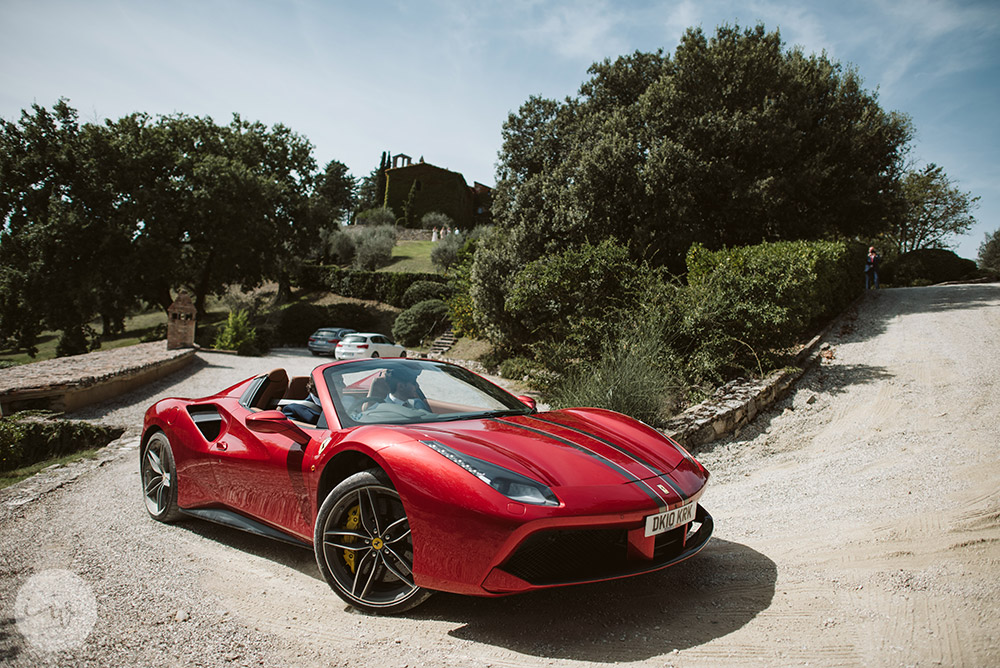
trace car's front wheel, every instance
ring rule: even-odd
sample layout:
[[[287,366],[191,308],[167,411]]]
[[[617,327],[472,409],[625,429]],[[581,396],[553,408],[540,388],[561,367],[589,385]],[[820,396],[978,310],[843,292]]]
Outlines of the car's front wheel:
[[[344,600],[358,609],[377,614],[392,614],[406,611],[425,601],[432,593],[414,584],[412,569],[413,547],[408,519],[399,496],[382,470],[373,469],[354,474],[337,485],[326,498],[319,510],[314,533],[314,548],[319,568],[331,588]]]
[[[163,432],[158,431],[149,438],[142,452],[140,471],[146,509],[153,518],[165,522],[173,522],[181,517],[177,502],[176,470],[169,440]]]

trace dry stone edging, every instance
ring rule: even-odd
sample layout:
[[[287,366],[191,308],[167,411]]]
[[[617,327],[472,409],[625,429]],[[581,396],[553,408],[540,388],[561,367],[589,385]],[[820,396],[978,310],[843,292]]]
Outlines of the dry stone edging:
[[[671,420],[659,431],[687,448],[695,448],[732,434],[751,422],[757,415],[785,396],[787,392],[811,366],[819,360],[822,352],[830,347],[828,343],[820,343],[834,325],[840,322],[844,314],[852,312],[864,296],[862,295],[809,341],[796,355],[794,366],[776,371],[759,380],[737,379],[718,387],[710,398],[685,410],[679,415]]]

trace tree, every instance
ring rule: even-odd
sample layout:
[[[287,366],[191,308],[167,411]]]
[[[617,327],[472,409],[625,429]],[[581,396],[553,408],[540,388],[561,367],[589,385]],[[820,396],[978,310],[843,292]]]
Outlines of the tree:
[[[259,122],[247,122],[235,114],[230,126],[219,126],[210,118],[177,114],[160,118],[153,127],[143,126],[138,140],[153,156],[154,169],[147,173],[149,195],[142,196],[139,217],[144,221],[138,242],[146,285],[153,286],[162,307],[169,307],[171,287],[191,286],[199,313],[204,313],[207,295],[221,293],[230,286],[253,287],[268,278],[279,282],[279,297],[289,291],[290,276],[304,248],[320,241],[318,224],[309,215],[308,201],[315,169],[310,142],[280,124],[269,129]]]
[[[0,156],[0,284],[4,292],[0,304],[0,338],[12,338],[16,344],[34,354],[36,338],[44,327],[63,331],[58,354],[81,353],[97,345],[97,335],[88,324],[95,313],[105,315],[105,334],[120,330],[125,309],[135,300],[134,283],[127,261],[117,264],[114,273],[108,271],[108,259],[127,251],[133,229],[117,211],[119,203],[108,180],[116,155],[100,128],[79,126],[76,111],[62,98],[49,110],[34,104],[31,113],[24,111],[17,123],[3,121]]]
[[[366,177],[362,178],[358,193],[357,208],[359,212],[382,207],[385,205],[386,179],[385,171],[391,166],[391,159],[387,151],[383,151],[381,157],[379,166]]]
[[[1000,273],[1000,227],[991,234],[987,234],[978,251],[978,265],[980,268]]]
[[[912,132],[908,118],[881,110],[875,94],[863,90],[858,74],[822,56],[805,56],[799,49],[784,50],[780,35],[759,25],[748,30],[723,25],[710,40],[698,29],[688,30],[673,55],[637,53],[594,65],[578,96],[561,102],[532,97],[504,125],[493,211],[496,224],[505,231],[518,266],[568,245],[614,237],[627,246],[632,256],[681,273],[686,249],[696,241],[710,248],[781,239],[816,239],[836,235],[870,234],[883,228],[898,202],[897,185],[903,155]]]
[[[62,99],[50,110],[35,105],[16,122],[1,121],[0,139],[0,338],[31,350],[43,327],[63,330],[62,352],[80,352],[96,343],[96,335],[87,324],[96,314],[103,318],[105,335],[120,332],[127,312],[139,299],[168,308],[175,288],[190,287],[203,314],[206,296],[234,285],[251,288],[266,279],[279,281],[279,297],[290,290],[290,279],[304,255],[321,242],[320,231],[330,218],[310,215],[316,169],[310,142],[280,124],[270,128],[235,116],[229,126],[219,126],[211,119],[176,114],[155,119],[139,113],[111,122],[80,125],[69,103]],[[330,217],[352,209],[353,180],[341,163],[332,162],[319,182],[319,194]]]
[[[949,237],[967,232],[976,222],[971,212],[978,207],[979,197],[972,197],[971,193],[960,191],[939,165],[930,163],[922,169],[908,171],[902,179],[902,190],[904,209],[888,237],[900,254],[924,248],[945,249],[949,247],[948,242]]]
[[[357,204],[357,183],[345,164],[336,160],[331,160],[317,177],[313,194],[313,202],[320,207],[324,227],[342,222],[355,208]]]

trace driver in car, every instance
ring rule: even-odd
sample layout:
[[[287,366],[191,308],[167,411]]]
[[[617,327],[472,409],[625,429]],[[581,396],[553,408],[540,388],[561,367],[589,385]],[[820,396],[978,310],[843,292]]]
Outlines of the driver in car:
[[[425,401],[417,383],[417,377],[418,373],[408,368],[391,368],[386,371],[385,377],[389,390],[385,402],[409,407],[430,412],[430,408]]]

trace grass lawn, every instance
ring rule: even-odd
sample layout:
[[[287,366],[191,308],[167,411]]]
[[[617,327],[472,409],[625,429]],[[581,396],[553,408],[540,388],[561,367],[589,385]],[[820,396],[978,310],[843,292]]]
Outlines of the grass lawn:
[[[100,448],[92,448],[94,449],[83,450],[60,457],[45,460],[29,466],[9,471],[0,472],[0,489],[8,487],[28,478],[44,469],[54,465],[65,465],[86,458],[92,458]]]
[[[140,343],[144,337],[154,336],[158,327],[165,327],[167,321],[166,314],[159,307],[148,311],[127,316],[125,320],[125,330],[123,334],[102,340],[99,350],[106,350],[134,345]],[[55,358],[60,336],[59,331],[46,331],[40,335],[36,344],[38,351],[34,359],[22,350],[0,350],[0,363],[7,361],[17,365]],[[228,312],[215,297],[207,299],[208,314],[199,324],[211,324],[225,318]],[[89,324],[97,331],[101,332],[101,321],[97,318]],[[165,338],[165,329],[162,336]]]
[[[435,242],[427,241],[400,241],[394,247],[392,253],[392,262],[388,265],[379,269],[379,272],[441,273],[439,269],[431,262],[430,255]]]
[[[166,325],[166,314],[158,310],[127,317],[125,321],[125,332],[121,335],[102,340],[99,350],[105,350],[134,345],[140,342],[141,338],[153,333],[159,324]],[[22,350],[0,350],[0,362],[9,361],[16,365],[45,360],[55,358],[61,332],[55,331],[46,331],[40,335],[36,344],[38,351],[34,359]],[[101,331],[100,321],[95,321],[89,324],[97,331]]]

